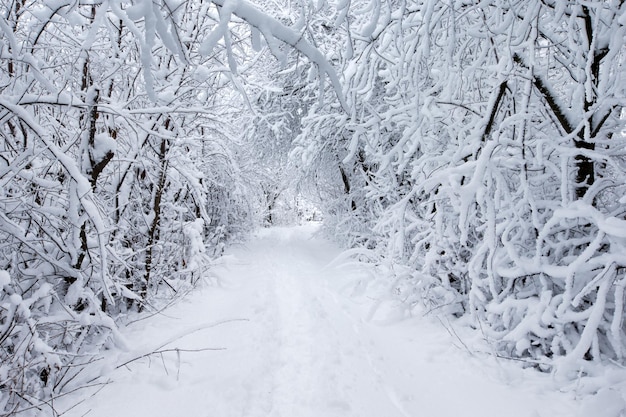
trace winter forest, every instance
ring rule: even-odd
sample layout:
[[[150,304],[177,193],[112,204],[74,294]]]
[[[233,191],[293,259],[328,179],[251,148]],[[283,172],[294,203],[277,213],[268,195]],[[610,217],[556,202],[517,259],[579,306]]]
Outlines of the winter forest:
[[[625,286],[626,282],[626,4],[622,0],[0,0],[0,409],[8,415],[19,414],[86,382],[80,376],[100,352],[117,346],[119,322],[130,313],[150,313],[157,300],[173,299],[199,281],[225,249],[259,227],[323,219],[323,232],[344,249],[343,259],[370,265],[385,282],[390,296],[482,334],[494,354],[540,373],[555,373],[568,380],[593,376],[598,366],[626,366]]]

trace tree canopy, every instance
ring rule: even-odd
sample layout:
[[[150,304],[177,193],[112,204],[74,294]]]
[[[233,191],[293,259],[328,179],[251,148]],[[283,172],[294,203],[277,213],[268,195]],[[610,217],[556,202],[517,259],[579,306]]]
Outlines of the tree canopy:
[[[624,1],[534,0],[529,1],[341,0],[334,2],[215,0],[2,0],[0,4],[0,364],[0,406],[8,413],[40,409],[54,396],[85,384],[79,375],[99,351],[120,342],[116,325],[130,311],[150,310],[157,299],[173,297],[199,280],[226,244],[261,224],[275,223],[279,199],[301,195],[323,212],[326,229],[361,261],[378,264],[393,290],[409,305],[419,303],[481,331],[499,356],[523,361],[541,370],[560,372],[573,378],[601,360],[625,362],[624,291],[626,284],[626,145],[624,132],[626,8]]]

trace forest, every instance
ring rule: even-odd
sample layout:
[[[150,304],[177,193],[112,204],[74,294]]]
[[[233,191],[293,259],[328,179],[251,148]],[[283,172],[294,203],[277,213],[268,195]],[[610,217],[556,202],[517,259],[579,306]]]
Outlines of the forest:
[[[512,359],[524,366],[574,379],[592,373],[595,366],[610,363],[626,366],[625,282],[626,277],[626,2],[619,0],[0,0],[0,410],[9,415],[30,410],[48,399],[79,388],[82,373],[102,351],[118,345],[118,325],[131,312],[151,312],[156,300],[173,299],[196,284],[226,247],[258,227],[323,217],[325,233],[346,249],[345,256],[374,266],[388,282],[389,292],[410,307],[419,305],[481,333],[498,357]]]

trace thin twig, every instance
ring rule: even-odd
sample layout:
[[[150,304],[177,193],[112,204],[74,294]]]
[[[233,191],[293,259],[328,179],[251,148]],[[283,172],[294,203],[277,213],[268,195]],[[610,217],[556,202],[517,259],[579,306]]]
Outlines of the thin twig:
[[[449,321],[447,320],[446,319],[447,325],[443,321],[441,318],[436,316],[438,320],[451,336],[457,339],[463,346],[468,353],[472,356],[474,356],[474,352],[471,351],[465,343],[459,336],[453,328]]]
[[[63,393],[54,396],[47,400],[41,401],[37,404],[29,400],[19,393],[16,392],[14,393],[25,401],[31,404],[29,407],[23,408],[19,410],[15,410],[14,413],[16,415],[36,408],[42,411],[41,407],[45,405],[50,406],[49,402],[53,401],[59,398],[63,397],[80,390],[89,388],[97,386],[102,386],[96,393],[100,391],[106,385],[110,383],[110,381],[94,384],[85,385]],[[85,400],[81,400],[81,401],[71,407],[71,409]]]
[[[218,351],[227,350],[227,348],[218,348],[210,348],[192,349],[188,349],[172,348],[159,350],[144,354],[129,360],[115,367],[116,370],[138,360],[148,357],[152,355],[165,353],[168,352],[189,352],[196,353],[194,352],[213,351]]]

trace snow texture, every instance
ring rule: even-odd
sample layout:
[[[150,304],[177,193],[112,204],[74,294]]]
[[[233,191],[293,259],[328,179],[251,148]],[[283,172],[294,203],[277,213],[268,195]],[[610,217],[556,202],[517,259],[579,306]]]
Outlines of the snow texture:
[[[314,236],[317,225],[262,230],[250,243],[231,250],[215,264],[214,277],[219,285],[205,287],[161,314],[132,322],[123,330],[132,348],[125,352],[113,351],[104,360],[102,380],[111,380],[93,397],[83,390],[62,401],[65,410],[81,399],[85,400],[63,415],[69,417],[150,416],[351,417],[406,417],[410,416],[467,417],[619,417],[624,407],[625,385],[609,374],[613,385],[598,391],[597,395],[578,399],[575,391],[559,392],[549,376],[500,362],[465,345],[463,336],[444,329],[426,316],[403,319],[404,311],[390,300],[380,299],[376,310],[371,309],[371,299],[377,292],[373,287],[372,272],[362,265],[331,262],[340,250]]]

